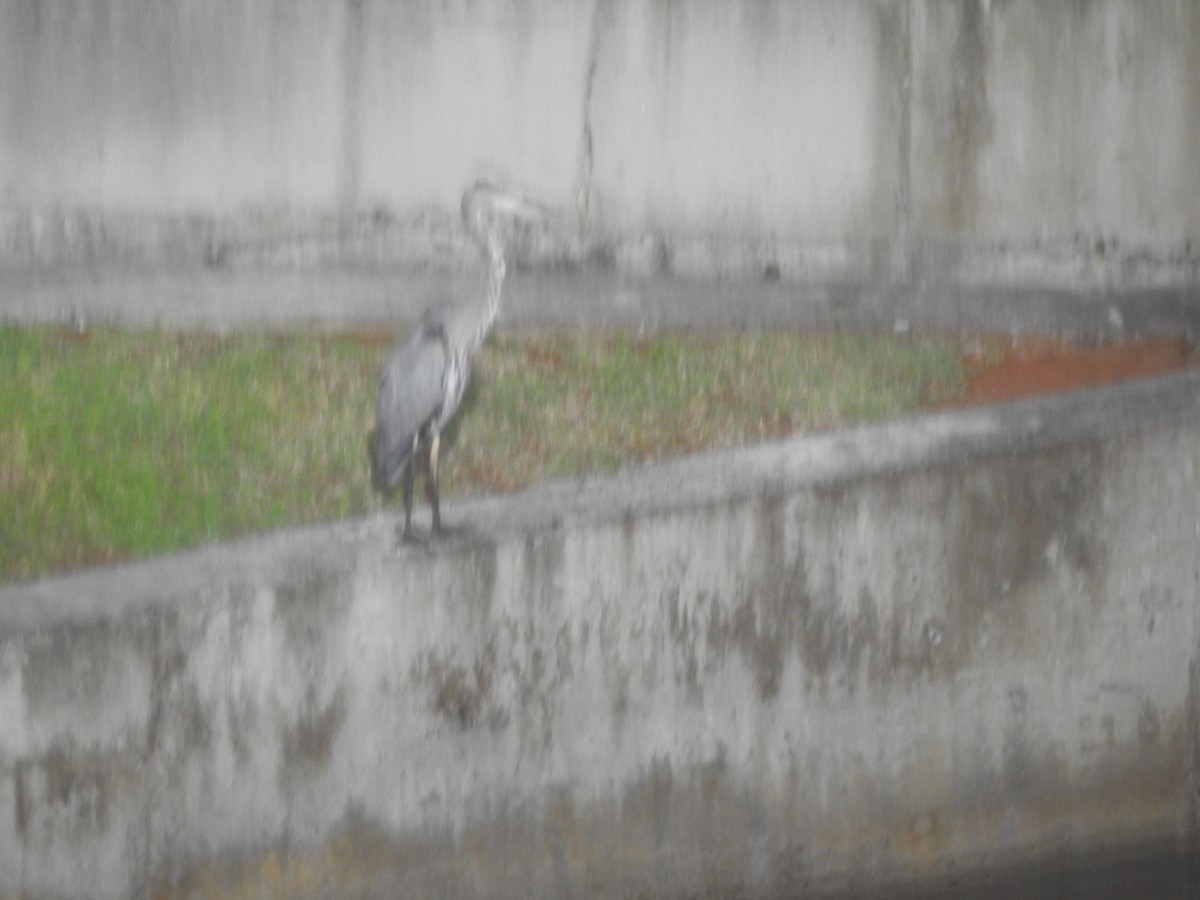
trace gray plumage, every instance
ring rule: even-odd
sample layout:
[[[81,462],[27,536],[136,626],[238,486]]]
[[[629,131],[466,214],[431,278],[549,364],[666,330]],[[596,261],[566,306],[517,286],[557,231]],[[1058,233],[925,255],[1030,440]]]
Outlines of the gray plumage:
[[[387,495],[402,483],[405,514],[403,539],[411,538],[412,489],[417,452],[423,447],[429,448],[429,490],[434,533],[442,531],[439,504],[438,461],[441,433],[458,409],[468,384],[473,359],[495,320],[506,270],[505,252],[513,226],[520,221],[543,216],[542,208],[510,192],[506,192],[487,182],[477,182],[462,198],[462,216],[466,229],[479,246],[487,263],[486,282],[480,298],[437,306],[427,310],[410,336],[393,348],[382,367],[376,399],[376,426],[369,444],[373,487]]]
[[[373,485],[379,492],[393,491],[410,456],[414,449],[414,438],[426,430],[442,410],[445,353],[441,338],[442,328],[433,317],[426,316],[407,341],[393,348],[381,371],[376,400],[376,424],[371,451]]]

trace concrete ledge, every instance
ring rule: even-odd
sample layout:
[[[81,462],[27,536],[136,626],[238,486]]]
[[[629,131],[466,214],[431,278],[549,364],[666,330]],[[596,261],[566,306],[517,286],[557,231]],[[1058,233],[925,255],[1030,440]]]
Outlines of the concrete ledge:
[[[618,896],[781,897],[894,884],[928,887],[965,874],[1146,847],[1196,850],[1197,662],[1200,657],[1200,375],[1192,373],[1103,390],[798,439],[455,504],[446,516],[468,527],[459,537],[424,548],[395,549],[391,516],[283,533],[139,564],[0,590],[0,894],[102,897],[281,890],[293,896],[520,897]]]
[[[607,271],[538,271],[515,272],[507,281],[499,322],[501,327],[597,325],[689,328],[782,326],[814,329],[978,331],[1053,334],[1084,340],[1118,340],[1158,333],[1200,341],[1200,296],[1194,288],[1083,293],[1069,290],[1032,290],[980,285],[782,284],[758,279],[705,282],[671,278],[630,278]],[[473,269],[415,267],[226,271],[210,269],[90,270],[73,269],[9,274],[0,279],[0,320],[56,322],[84,325],[106,322],[222,330],[255,327],[295,328],[299,323],[328,328],[372,326],[402,327],[442,296],[464,296],[478,289],[478,273]]]

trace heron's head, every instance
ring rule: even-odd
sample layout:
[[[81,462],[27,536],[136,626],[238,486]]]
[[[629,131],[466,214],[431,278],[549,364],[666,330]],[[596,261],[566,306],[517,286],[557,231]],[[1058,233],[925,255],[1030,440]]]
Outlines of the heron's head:
[[[527,197],[515,188],[500,185],[492,181],[481,179],[473,184],[463,195],[461,213],[466,230],[480,247],[489,253],[501,252],[510,245],[515,232],[533,223],[548,220],[549,212],[547,207]]]

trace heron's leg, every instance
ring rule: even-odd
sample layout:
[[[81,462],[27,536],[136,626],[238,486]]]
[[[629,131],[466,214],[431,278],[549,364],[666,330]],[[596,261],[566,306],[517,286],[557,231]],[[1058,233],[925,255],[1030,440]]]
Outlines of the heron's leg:
[[[438,467],[439,463],[440,431],[435,430],[432,434],[430,452],[430,478],[429,485],[432,516],[432,529],[434,533],[442,533],[440,513],[439,481]]]
[[[417,451],[418,439],[414,438],[413,446],[404,465],[402,484],[403,500],[405,517],[403,530],[400,537],[404,542],[412,539],[411,519],[412,515],[412,497],[414,477],[414,461]]]

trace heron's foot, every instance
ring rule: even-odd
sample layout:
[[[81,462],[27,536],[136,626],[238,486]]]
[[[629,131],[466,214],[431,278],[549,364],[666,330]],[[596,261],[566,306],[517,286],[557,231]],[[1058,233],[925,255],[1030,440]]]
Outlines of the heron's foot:
[[[428,542],[427,538],[419,535],[410,527],[399,526],[396,531],[397,542],[399,546],[425,546]]]
[[[471,528],[467,525],[447,525],[443,522],[439,522],[434,525],[432,533],[433,537],[440,539],[449,539],[466,536],[471,533]]]
[[[421,532],[411,527],[398,526],[396,530],[397,547],[408,547],[429,548],[431,544],[440,541],[451,540],[469,535],[472,530],[469,526],[463,525],[447,526],[443,521],[434,525],[429,532]]]

